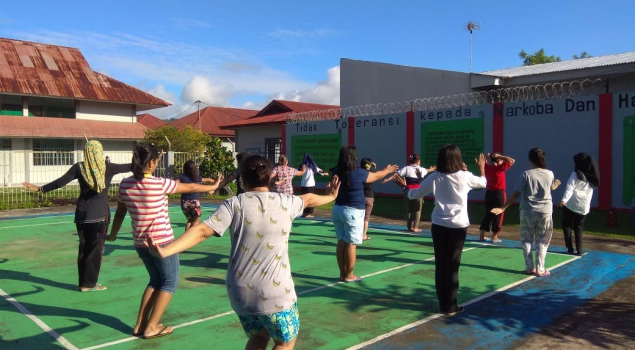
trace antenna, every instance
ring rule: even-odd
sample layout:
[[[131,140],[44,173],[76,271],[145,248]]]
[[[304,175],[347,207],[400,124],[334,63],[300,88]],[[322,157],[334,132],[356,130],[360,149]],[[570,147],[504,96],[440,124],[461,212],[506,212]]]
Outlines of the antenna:
[[[470,32],[470,66],[469,71],[471,74],[472,70],[472,50],[473,44],[472,35],[474,30],[480,30],[481,28],[480,24],[473,21],[468,21],[466,25],[462,27]]]

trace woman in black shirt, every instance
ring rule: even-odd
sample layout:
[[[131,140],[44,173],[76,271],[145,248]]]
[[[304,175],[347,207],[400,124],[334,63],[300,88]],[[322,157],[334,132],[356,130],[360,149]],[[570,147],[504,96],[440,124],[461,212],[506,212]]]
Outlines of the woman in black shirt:
[[[22,183],[29,190],[46,193],[62,187],[77,178],[80,188],[80,193],[78,198],[74,221],[76,225],[79,237],[78,269],[79,279],[79,290],[82,292],[106,290],[106,287],[97,283],[100,270],[104,243],[110,220],[110,211],[108,203],[108,189],[114,175],[131,171],[131,164],[118,164],[106,163],[103,156],[103,147],[99,141],[88,141],[85,147],[84,156],[84,161],[75,164],[61,177],[41,187],[30,183]]]

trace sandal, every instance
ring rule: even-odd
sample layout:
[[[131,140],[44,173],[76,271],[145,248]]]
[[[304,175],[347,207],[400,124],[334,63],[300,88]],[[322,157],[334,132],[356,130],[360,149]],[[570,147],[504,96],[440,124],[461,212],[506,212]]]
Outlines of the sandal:
[[[544,277],[549,276],[552,274],[548,271],[546,270],[542,272],[543,273],[537,271],[535,274],[537,277]]]

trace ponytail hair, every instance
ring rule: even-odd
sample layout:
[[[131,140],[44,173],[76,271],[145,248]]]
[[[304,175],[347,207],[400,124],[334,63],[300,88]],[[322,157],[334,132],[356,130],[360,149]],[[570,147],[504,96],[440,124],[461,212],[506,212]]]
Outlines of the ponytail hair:
[[[240,177],[244,188],[249,189],[260,187],[268,187],[270,182],[272,173],[271,166],[268,159],[260,155],[249,155],[242,159],[238,168]]]
[[[545,153],[541,148],[534,148],[529,151],[528,157],[530,162],[535,166],[535,167],[545,169],[547,168]]]
[[[133,175],[135,179],[141,181],[144,177],[144,169],[148,162],[153,159],[157,159],[159,156],[159,152],[156,146],[152,144],[138,144],[135,148],[133,152],[132,163],[132,169]]]

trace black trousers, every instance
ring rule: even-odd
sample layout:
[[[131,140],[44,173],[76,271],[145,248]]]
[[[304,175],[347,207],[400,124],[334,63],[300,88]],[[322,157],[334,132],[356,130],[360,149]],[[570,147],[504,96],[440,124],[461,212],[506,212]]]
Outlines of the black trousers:
[[[102,222],[76,224],[77,230],[79,237],[79,248],[77,264],[78,268],[79,284],[80,287],[95,287],[98,280],[100,270],[105,239],[108,227],[108,221],[100,221]]]
[[[487,190],[485,194],[485,201],[486,211],[485,216],[480,225],[480,230],[486,232],[490,232],[490,230],[494,233],[499,233],[502,225],[503,213],[496,215],[490,212],[494,208],[498,208],[502,207],[505,203],[506,195],[505,191],[501,190]]]
[[[467,234],[467,228],[450,228],[434,224],[432,224],[431,230],[433,242],[435,258],[435,284],[439,305],[440,312],[448,312],[456,310],[458,306],[457,299],[457,294],[459,286],[459,270],[462,252]]]
[[[582,215],[574,212],[567,208],[568,207],[563,207],[563,219],[562,224],[564,236],[565,244],[569,253],[573,253],[574,251],[572,243],[571,234],[573,228],[576,249],[578,254],[582,254],[583,227],[586,215]]]
[[[311,193],[315,193],[315,187],[301,187],[301,194]],[[312,215],[314,211],[314,208],[312,207],[306,207],[303,212],[303,215]]]

